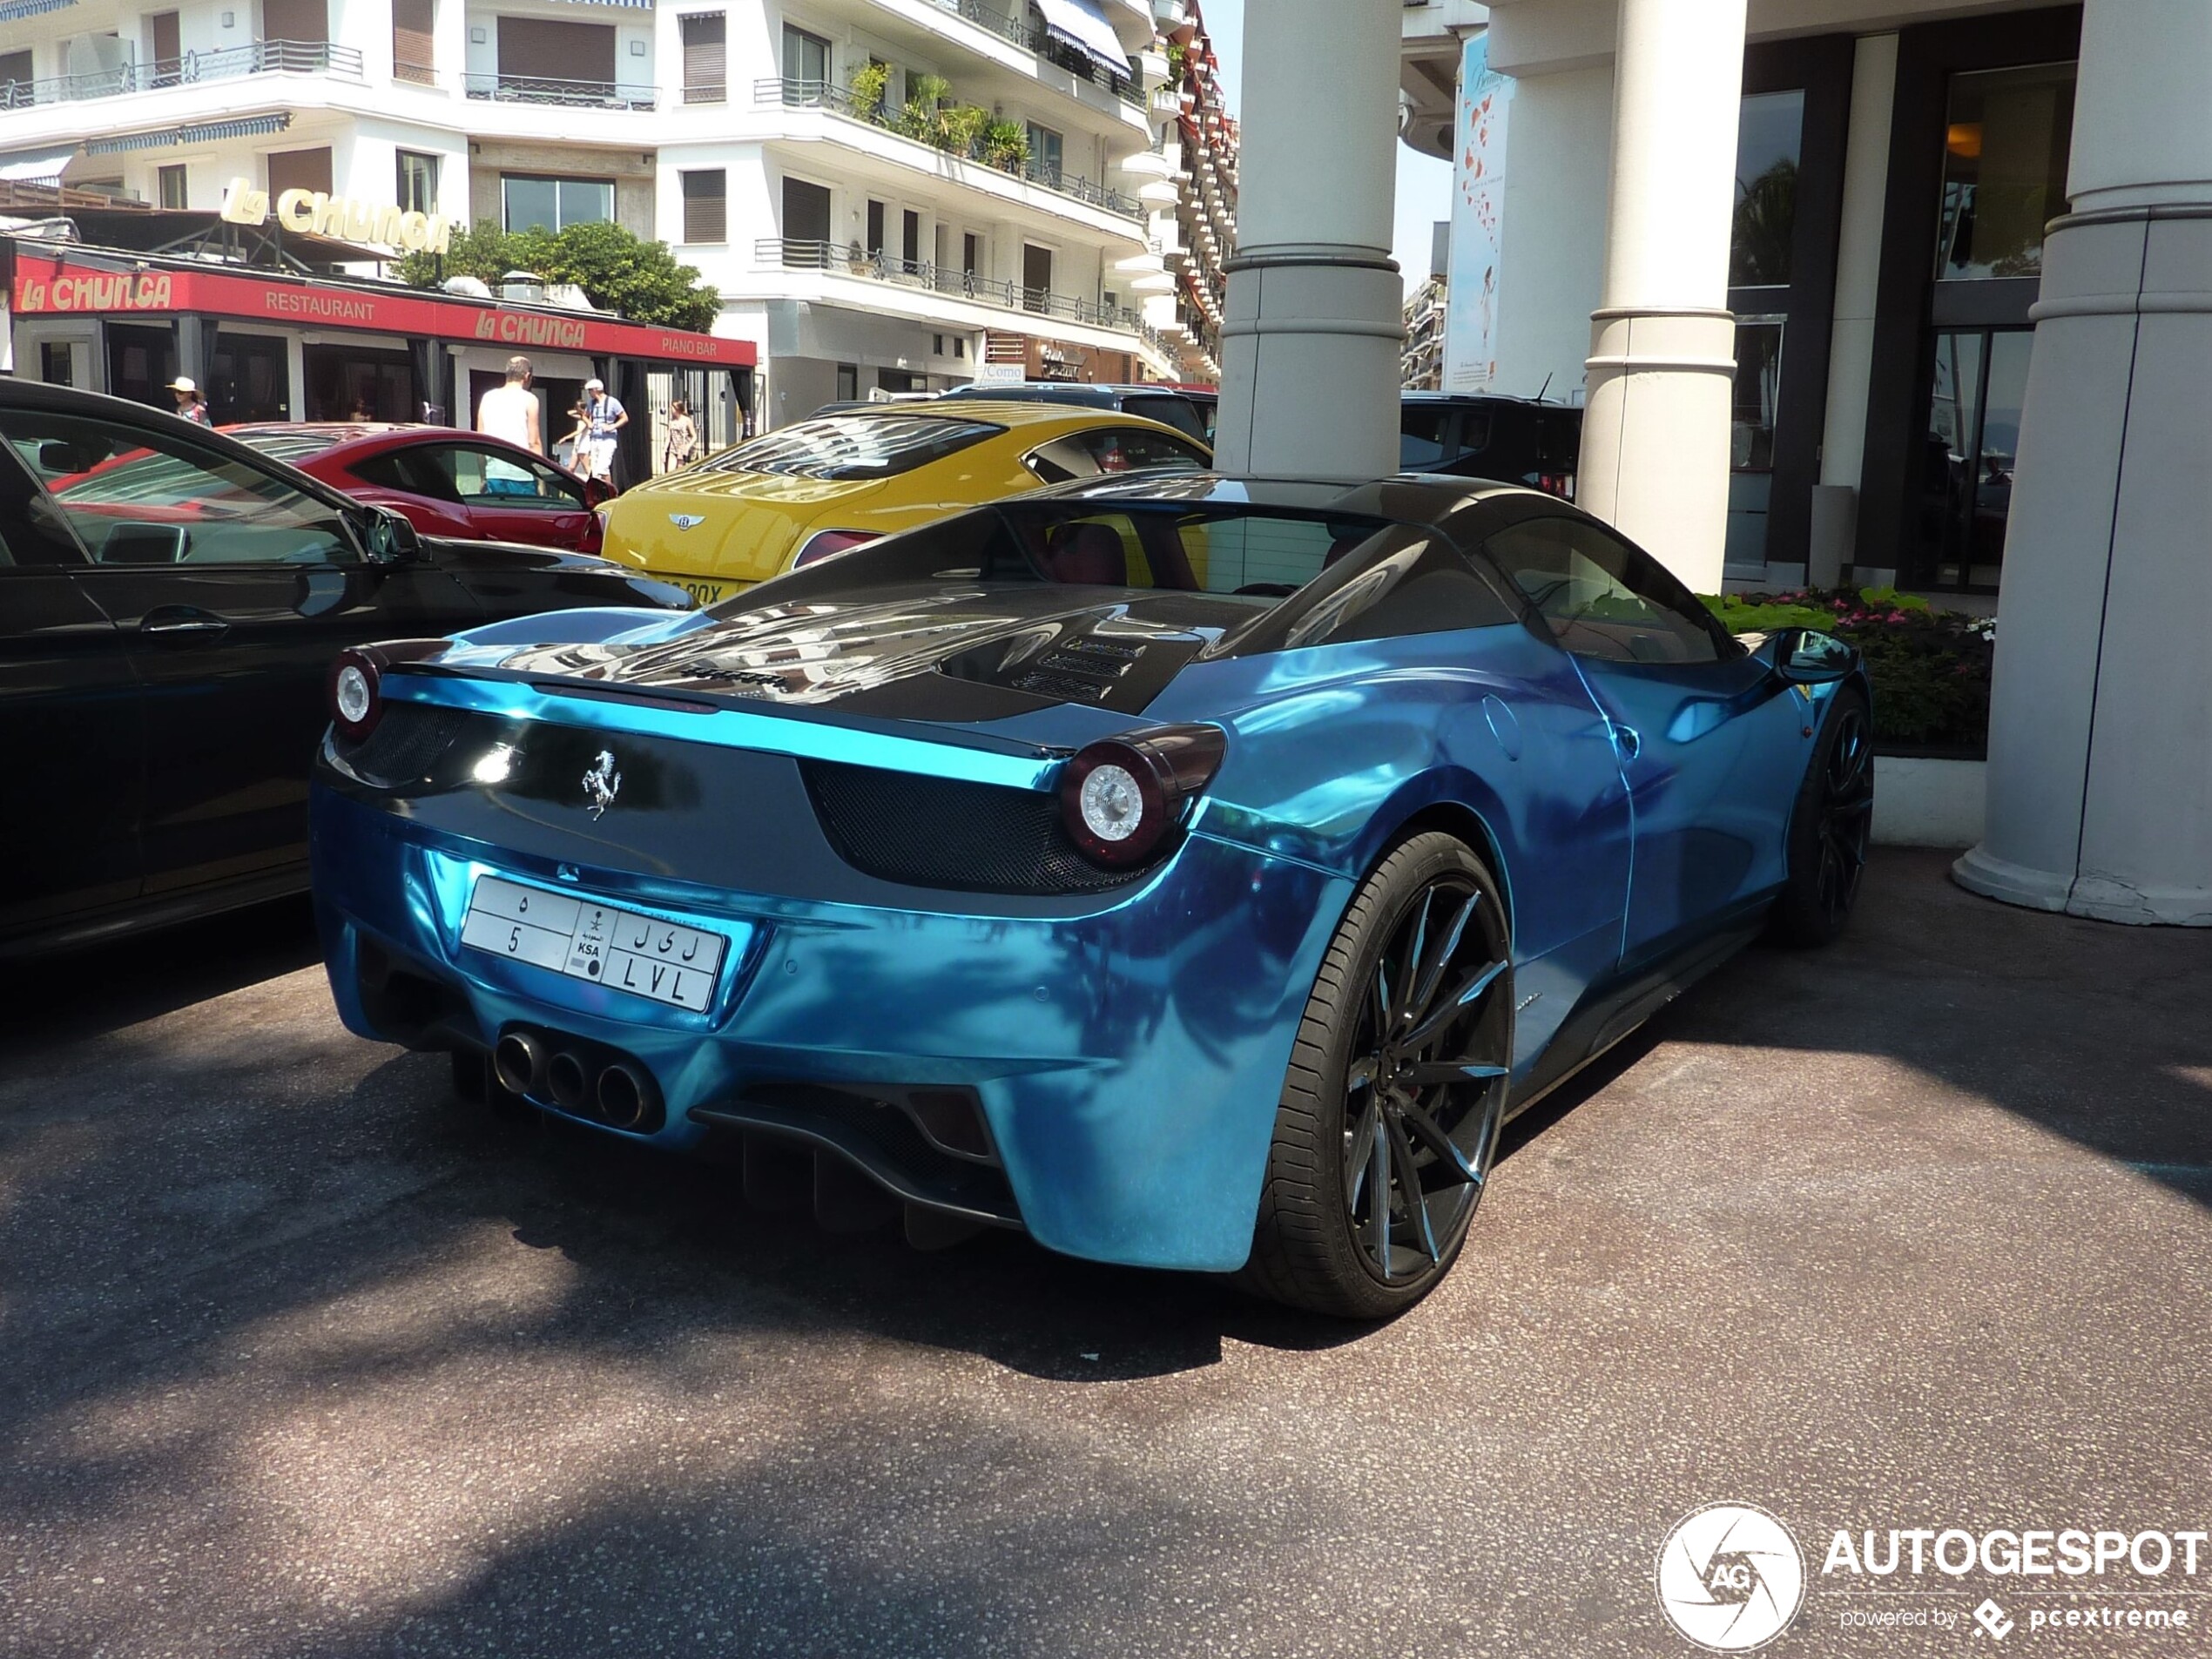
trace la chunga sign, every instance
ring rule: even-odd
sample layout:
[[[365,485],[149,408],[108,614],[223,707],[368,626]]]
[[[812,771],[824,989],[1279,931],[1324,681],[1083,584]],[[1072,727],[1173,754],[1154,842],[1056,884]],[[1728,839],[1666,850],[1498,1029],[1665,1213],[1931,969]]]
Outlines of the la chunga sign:
[[[373,243],[405,251],[444,253],[448,250],[453,226],[446,217],[299,188],[282,190],[272,203],[269,192],[242,179],[233,179],[226,188],[219,214],[226,221],[251,226],[265,225],[273,214],[283,230],[326,235],[347,241]]]

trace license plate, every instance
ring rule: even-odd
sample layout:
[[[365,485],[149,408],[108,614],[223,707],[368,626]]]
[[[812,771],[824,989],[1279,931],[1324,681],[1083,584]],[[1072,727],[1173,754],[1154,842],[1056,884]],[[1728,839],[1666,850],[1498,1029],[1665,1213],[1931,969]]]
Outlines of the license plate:
[[[648,571],[648,575],[680,589],[688,594],[698,606],[704,607],[718,602],[731,588],[731,583],[704,580],[692,577]]]
[[[696,929],[632,911],[484,875],[475,885],[461,940],[468,947],[689,1010],[704,1010],[711,1000],[729,941],[723,934]]]

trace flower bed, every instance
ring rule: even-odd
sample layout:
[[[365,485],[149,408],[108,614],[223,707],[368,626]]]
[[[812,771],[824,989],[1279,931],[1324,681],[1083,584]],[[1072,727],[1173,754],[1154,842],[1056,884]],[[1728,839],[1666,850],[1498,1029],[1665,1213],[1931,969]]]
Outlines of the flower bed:
[[[1874,687],[1874,720],[1877,742],[1887,752],[1979,757],[1986,752],[1994,631],[1994,620],[1934,610],[1925,600],[1885,589],[1807,589],[1776,594],[1705,595],[1703,601],[1734,634],[1765,633],[1787,626],[1813,627],[1846,640],[1862,651]]]

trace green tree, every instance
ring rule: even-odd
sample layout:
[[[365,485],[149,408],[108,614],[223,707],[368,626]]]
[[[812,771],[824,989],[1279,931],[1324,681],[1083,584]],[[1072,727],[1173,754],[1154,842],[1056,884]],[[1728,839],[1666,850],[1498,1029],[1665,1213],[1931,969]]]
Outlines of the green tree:
[[[615,223],[578,223],[555,233],[538,227],[508,233],[487,219],[454,237],[442,271],[435,257],[413,253],[398,263],[400,279],[415,287],[433,287],[455,273],[474,276],[495,287],[509,271],[530,271],[550,283],[574,283],[596,307],[638,323],[699,331],[709,329],[720,309],[719,293],[702,282],[699,270],[678,261],[665,243],[641,239]]]

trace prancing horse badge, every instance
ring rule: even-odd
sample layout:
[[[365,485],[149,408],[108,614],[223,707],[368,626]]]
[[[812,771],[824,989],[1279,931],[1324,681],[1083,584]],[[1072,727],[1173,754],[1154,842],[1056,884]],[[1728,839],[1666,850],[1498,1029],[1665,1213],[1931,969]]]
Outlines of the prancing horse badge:
[[[594,763],[583,776],[582,783],[589,805],[589,816],[596,821],[614,801],[622,784],[622,774],[617,770],[611,750],[601,750]]]

